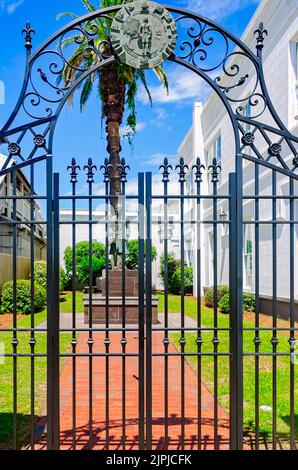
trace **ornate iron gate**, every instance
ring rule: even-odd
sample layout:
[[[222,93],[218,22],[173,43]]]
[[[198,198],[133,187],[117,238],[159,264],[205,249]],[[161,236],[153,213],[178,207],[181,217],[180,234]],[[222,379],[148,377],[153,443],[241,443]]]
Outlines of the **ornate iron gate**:
[[[86,162],[88,194],[83,196],[76,193],[79,165],[74,161],[70,164],[71,196],[59,195],[59,175],[53,172],[52,144],[57,120],[68,97],[88,75],[115,61],[114,54],[97,50],[98,62],[80,72],[75,82],[65,88],[56,84],[56,78],[68,61],[60,42],[73,30],[90,48],[97,18],[111,21],[121,5],[84,15],[61,29],[31,55],[33,31],[29,23],[25,29],[27,64],[23,88],[15,109],[0,133],[3,150],[8,155],[0,171],[0,175],[11,183],[11,192],[0,196],[9,209],[1,224],[11,226],[12,294],[13,325],[0,331],[11,338],[4,356],[11,366],[12,394],[11,428],[13,449],[23,444],[19,439],[20,423],[25,422],[29,432],[32,449],[45,445],[50,449],[70,448],[159,448],[201,449],[205,447],[243,449],[244,363],[254,361],[254,416],[251,420],[248,438],[256,450],[264,443],[260,428],[260,362],[265,358],[272,358],[272,449],[278,446],[277,412],[278,402],[278,359],[288,357],[289,447],[295,449],[295,331],[295,268],[291,260],[289,276],[290,320],[288,326],[280,327],[278,321],[277,271],[277,229],[282,224],[289,228],[290,260],[295,253],[297,158],[297,138],[290,134],[275,112],[266,88],[262,67],[262,49],[266,31],[261,24],[257,32],[257,55],[230,33],[209,20],[182,9],[169,7],[178,27],[179,40],[175,53],[168,59],[192,71],[205,80],[220,98],[230,118],[235,139],[235,171],[229,175],[229,188],[220,193],[218,162],[214,161],[209,170],[211,181],[208,194],[202,194],[201,187],[204,167],[199,159],[192,169],[181,160],[177,166],[179,189],[174,195],[167,192],[172,169],[166,160],[161,166],[163,193],[155,193],[151,173],[138,175],[138,196],[125,194],[127,166],[122,161],[122,215],[119,222],[122,234],[121,326],[114,327],[109,320],[109,282],[105,283],[105,326],[97,327],[93,321],[93,289],[92,246],[94,225],[101,224],[105,239],[106,279],[109,275],[109,234],[111,221],[109,217],[109,164],[104,165],[104,194],[94,194],[96,162]],[[59,234],[67,224],[72,227],[71,246],[76,247],[76,228],[84,224],[89,226],[87,324],[77,326],[76,257],[74,249],[72,260],[71,326],[60,323],[59,278],[60,255]],[[202,248],[199,235],[202,224],[212,228],[214,298],[218,292],[218,231],[224,225],[229,228],[230,314],[228,327],[219,325],[218,304],[215,300],[211,326],[202,323]],[[138,284],[138,325],[129,325],[126,318],[126,201],[138,203],[137,219],[139,255]],[[163,323],[154,327],[152,323],[152,231],[156,225],[152,212],[152,203],[161,202],[163,216],[161,224],[165,235],[163,241],[165,286]],[[181,263],[180,321],[171,327],[171,308],[167,282],[169,247],[167,235],[172,223],[169,219],[169,202],[176,199],[179,205],[178,225]],[[35,228],[46,225],[47,239],[47,322],[37,326],[34,301]],[[267,225],[272,228],[272,326],[263,326],[260,319],[260,228]],[[254,268],[256,307],[253,327],[243,325],[243,228],[252,225],[254,234]],[[24,224],[29,233],[31,313],[29,322],[18,322],[18,236]],[[196,269],[197,299],[194,326],[189,326],[189,313],[184,290],[185,272],[185,224],[193,226],[196,233]],[[36,397],[43,396],[36,384],[46,359],[47,367],[47,427],[45,440],[36,442]],[[18,368],[30,361],[29,387],[30,399],[29,421],[18,414],[21,373]],[[254,177],[253,194],[243,194],[243,160],[250,162]],[[223,41],[223,52],[214,65],[208,64],[209,48],[215,42],[209,38],[216,33]],[[62,395],[68,386],[60,386],[60,363],[61,359],[70,367],[71,395]],[[250,75],[243,72],[246,60],[250,74],[256,78],[255,88],[247,96],[235,97]],[[88,403],[79,403],[85,392],[78,391],[78,361],[87,379]],[[263,195],[259,179],[267,169],[272,178],[272,193]],[[185,177],[190,170],[195,173],[196,191],[192,194],[185,194]],[[121,385],[120,396],[113,396],[111,366],[113,360],[120,361],[113,370]],[[129,416],[127,389],[137,395],[137,416]],[[272,202],[272,220],[261,220],[261,201]],[[127,388],[127,372],[133,359],[137,363],[133,389]],[[288,216],[281,221],[276,214],[278,201],[288,202]],[[288,193],[277,195],[277,180],[280,174],[287,179]],[[243,206],[249,200],[254,204],[254,218],[244,221]],[[60,209],[67,200],[71,205],[71,220],[60,220]],[[104,204],[104,219],[94,221],[94,203],[100,201]],[[79,220],[77,216],[78,202],[87,201],[87,220]],[[26,176],[29,193],[20,194],[17,183],[20,173]],[[36,173],[45,179],[44,194],[35,194]],[[279,337],[282,333],[288,334],[289,350],[278,351]],[[264,332],[272,333],[270,352],[261,348]],[[190,221],[185,219],[185,201],[192,201],[195,210]],[[223,221],[218,218],[218,205],[225,202],[229,216]],[[46,203],[46,218],[37,218],[36,204]],[[210,204],[212,217],[205,221],[201,211],[204,204]],[[72,416],[63,416],[63,407],[68,400],[72,400]],[[81,424],[78,411],[87,406],[88,422]],[[212,379],[206,379],[211,390],[206,389],[203,369],[212,368]],[[17,206],[27,200],[30,214],[27,218]],[[173,372],[178,401],[172,413]],[[70,335],[70,350],[61,348],[65,333]],[[242,339],[252,335],[253,350],[247,349]],[[213,441],[206,443],[206,428],[212,426]],[[212,415],[205,416],[204,407],[211,398]],[[243,110],[247,102],[255,112],[245,117]],[[222,381],[229,382],[228,396],[222,394]],[[212,348],[206,351],[204,341],[210,333]],[[136,437],[132,444],[127,429],[131,425]],[[114,442],[113,426],[120,428],[119,439]],[[258,148],[260,137],[267,145],[265,153]],[[221,374],[221,361],[228,361],[225,376]],[[112,338],[118,335],[119,343],[115,353]],[[122,417],[113,421],[113,413],[116,408]],[[105,386],[98,384],[97,366]],[[196,358],[194,374],[188,362]],[[194,416],[189,416],[189,403],[195,409]],[[45,333],[48,347],[42,347]],[[212,78],[215,70],[220,74],[216,79]],[[87,339],[83,347],[79,338]],[[138,342],[130,351],[133,340]],[[177,375],[176,358],[180,369]]]

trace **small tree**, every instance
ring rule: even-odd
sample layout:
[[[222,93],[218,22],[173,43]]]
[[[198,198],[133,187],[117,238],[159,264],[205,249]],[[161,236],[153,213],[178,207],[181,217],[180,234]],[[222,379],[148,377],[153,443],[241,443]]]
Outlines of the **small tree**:
[[[131,240],[127,242],[127,247],[125,259],[126,268],[130,270],[137,270],[139,265],[139,241],[137,240]],[[154,261],[157,257],[157,252],[156,248],[152,245],[151,256],[152,261]],[[145,255],[143,256],[146,256],[146,250],[143,251],[145,251]]]
[[[174,294],[178,294],[181,293],[182,283],[182,270],[180,266],[179,268],[177,268],[172,277],[171,283],[170,286],[170,292]],[[192,267],[186,266],[184,268],[184,293],[187,294],[191,294],[193,289],[193,271]]]
[[[46,290],[47,288],[47,265],[46,261],[36,261],[34,264],[34,282],[40,285]],[[66,274],[62,267],[60,267],[59,270],[59,289],[61,293],[65,288],[66,280]]]
[[[168,286],[171,286],[172,279],[175,272],[177,268],[181,265],[181,261],[176,258],[175,257],[173,253],[169,253],[167,257],[168,280]],[[164,287],[165,285],[165,257],[163,254],[160,258],[160,276],[162,279]]]

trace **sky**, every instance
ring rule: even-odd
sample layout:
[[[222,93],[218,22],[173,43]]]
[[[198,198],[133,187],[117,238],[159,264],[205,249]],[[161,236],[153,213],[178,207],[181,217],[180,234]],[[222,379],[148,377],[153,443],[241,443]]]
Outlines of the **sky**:
[[[167,67],[170,87],[170,92],[168,96],[159,84],[152,72],[148,72],[149,81],[153,98],[153,108],[149,104],[144,91],[140,88],[137,100],[137,133],[132,146],[124,143],[122,154],[131,168],[130,181],[135,182],[139,171],[149,171],[156,172],[165,155],[173,160],[182,141],[191,125],[192,107],[195,101],[205,101],[210,90],[195,75],[176,65],[170,63]],[[28,19],[36,30],[36,34],[33,39],[33,48],[37,47],[49,36],[70,19],[65,18],[57,21],[56,14],[65,11],[71,11],[79,15],[86,13],[81,0],[0,0],[0,80],[5,84],[5,97],[0,88],[0,126],[4,124],[15,104],[22,84],[25,59],[24,42],[20,32]],[[96,92],[91,97],[84,113],[80,113],[77,96],[72,107],[65,107],[59,119],[54,142],[54,162],[55,170],[61,173],[61,192],[66,195],[70,189],[66,177],[66,167],[74,156],[83,166],[91,156],[96,164],[101,165],[106,155],[105,133],[101,128],[101,105]],[[169,0],[165,3],[175,6],[185,7],[217,22],[240,38],[261,0]],[[98,4],[98,0],[94,0],[94,4]]]

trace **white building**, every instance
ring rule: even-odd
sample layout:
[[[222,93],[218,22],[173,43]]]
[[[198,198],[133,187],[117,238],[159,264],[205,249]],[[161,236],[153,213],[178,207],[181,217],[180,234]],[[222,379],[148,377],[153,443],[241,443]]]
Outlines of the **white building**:
[[[298,131],[298,0],[263,0],[260,4],[244,33],[242,39],[253,51],[255,47],[254,32],[262,21],[269,34],[265,39],[263,53],[264,74],[271,99],[280,118],[295,136]],[[212,92],[204,105],[196,103],[193,110],[193,124],[178,151],[190,168],[199,155],[207,169],[214,156],[222,164],[222,172],[219,187],[219,193],[228,195],[228,174],[234,170],[235,155],[233,134],[229,118],[218,97]],[[289,245],[289,225],[279,225],[277,229],[277,292],[282,311],[282,301],[287,301],[290,295],[289,288],[290,263],[294,262],[297,274],[298,263],[297,259],[298,245],[297,224],[295,228],[295,243],[296,255],[294,260],[290,258]],[[260,291],[262,299],[261,306],[264,311],[271,308],[266,300],[272,296],[272,225],[262,225],[260,229]],[[212,226],[202,226],[201,231],[202,264],[201,277],[203,287],[213,285],[213,237]],[[254,225],[245,225],[244,242],[244,290],[254,292]],[[229,263],[227,234],[225,228],[219,228],[218,245],[218,284],[228,284]],[[244,162],[244,194],[254,194],[254,180],[253,165],[249,162]],[[260,168],[260,194],[271,194],[272,171],[264,168]],[[279,200],[277,204],[277,220],[289,220],[289,200]],[[289,178],[278,174],[277,181],[277,195],[289,194]],[[260,204],[260,220],[272,220],[272,201]],[[254,201],[248,201],[244,206],[244,221],[254,220]],[[202,216],[205,220],[212,219],[212,206],[205,201]],[[262,154],[268,152],[268,144],[260,140],[255,143]],[[204,179],[201,194],[210,194],[213,186]],[[227,203],[220,202],[218,206],[218,215],[223,211],[228,212]],[[191,227],[185,236],[194,243],[195,231]],[[251,77],[245,84],[246,91],[252,90],[253,85]],[[295,298],[298,299],[298,283],[296,282]],[[250,110],[248,105],[244,112],[249,116]],[[297,220],[298,206],[296,201],[295,216]],[[192,191],[193,183],[188,185],[188,191]],[[293,154],[284,157],[293,159]],[[194,203],[190,203],[189,211]],[[189,173],[188,178],[193,178]]]
[[[30,196],[31,190],[29,181],[21,170],[17,170],[16,175],[16,196],[20,197],[16,203],[16,220],[22,222],[17,225],[16,234],[17,278],[28,278],[30,268],[31,234],[31,227],[30,223],[31,217],[31,207],[30,200],[24,197]],[[0,176],[0,267],[0,288],[4,281],[11,281],[13,277],[12,263],[13,251],[13,226],[12,222],[14,219],[12,199],[7,199],[13,195],[13,185],[11,171],[4,175]],[[46,257],[46,234],[45,225],[37,223],[34,227],[34,256],[35,260],[44,260]],[[43,220],[40,207],[36,200],[34,202],[34,218],[37,222]],[[0,168],[4,165],[7,157],[0,154]],[[15,165],[15,160],[10,160],[9,167]]]
[[[152,243],[157,251],[157,256],[152,265],[152,283],[153,289],[163,289],[163,284],[160,275],[160,257],[162,256],[164,247],[163,243],[164,239],[163,232],[163,212],[159,212],[158,210],[154,210],[152,216]],[[72,247],[72,211],[69,209],[61,209],[59,213],[60,223],[60,264],[64,267],[64,254],[65,250],[68,246]],[[76,243],[89,240],[89,210],[77,209],[75,215],[76,223],[75,227]],[[105,244],[105,213],[104,209],[92,210],[92,218],[93,222],[92,229],[92,239]],[[125,218],[126,224],[126,240],[136,240],[139,236],[138,227],[139,226],[137,210],[126,210]],[[169,228],[170,237],[169,238],[169,251],[179,258],[179,235],[177,231],[177,225],[173,224],[172,228]],[[177,217],[176,210],[176,206],[172,205],[169,209],[169,220],[173,220]],[[112,236],[113,228],[113,220],[109,221],[109,232]]]

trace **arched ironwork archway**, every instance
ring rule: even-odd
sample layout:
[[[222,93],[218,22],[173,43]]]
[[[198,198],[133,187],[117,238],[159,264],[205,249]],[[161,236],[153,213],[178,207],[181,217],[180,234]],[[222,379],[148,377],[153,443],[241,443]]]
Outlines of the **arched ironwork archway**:
[[[170,6],[165,6],[174,16],[178,27],[179,37],[175,52],[170,60],[191,70],[205,80],[221,99],[230,117],[235,135],[236,154],[244,153],[248,147],[253,149],[254,158],[261,159],[264,165],[275,168],[295,177],[294,173],[298,165],[296,146],[298,139],[290,133],[279,117],[272,103],[266,87],[262,64],[262,53],[264,40],[267,32],[261,23],[256,32],[256,54],[240,40],[221,26],[193,12]],[[27,56],[25,76],[19,99],[13,112],[0,132],[0,139],[9,158],[17,158],[23,161],[33,158],[39,148],[44,149],[49,156],[52,152],[53,135],[56,123],[62,109],[68,97],[89,75],[116,60],[112,50],[107,54],[104,41],[95,51],[93,40],[97,33],[96,20],[101,19],[112,22],[114,14],[120,10],[121,5],[96,11],[81,17],[60,29],[32,54],[32,36],[35,32],[28,22],[24,31]],[[77,44],[86,44],[86,53],[92,49],[98,60],[88,68],[78,68],[75,82],[66,86],[57,84],[57,77],[68,62],[67,50],[63,49],[62,44],[69,33],[77,36]],[[263,159],[254,144],[255,138],[259,131],[268,142],[268,159]],[[27,155],[22,155],[22,140],[27,132],[32,132],[32,151]],[[284,147],[288,147],[293,155],[292,161],[287,162],[283,159]],[[247,80],[253,78],[254,82],[253,90],[245,90]],[[243,112],[248,102],[252,110],[251,116],[245,116]],[[250,132],[246,133],[244,129],[245,124],[249,124]],[[276,142],[269,137],[272,133],[276,136]],[[218,50],[213,54],[215,46]]]
[[[169,6],[165,6],[174,17],[178,28],[178,42],[174,53],[168,60],[192,71],[200,77],[214,90],[228,113],[233,130],[235,146],[235,173],[230,181],[230,244],[233,248],[230,261],[231,317],[231,376],[230,443],[232,449],[243,448],[243,369],[242,338],[243,333],[242,312],[243,277],[242,257],[243,253],[242,216],[242,164],[243,158],[289,177],[291,181],[298,180],[298,159],[297,150],[298,138],[291,134],[279,117],[272,103],[267,90],[263,71],[262,52],[267,32],[261,23],[256,32],[256,53],[228,31],[206,18],[187,10]],[[121,5],[93,12],[76,19],[59,30],[32,54],[32,38],[34,31],[28,23],[23,30],[27,55],[25,76],[19,99],[13,112],[0,132],[0,141],[4,152],[7,156],[0,170],[0,176],[11,172],[11,161],[17,163],[13,166],[14,176],[17,169],[45,160],[47,165],[47,272],[49,288],[53,294],[48,300],[48,448],[59,448],[59,393],[56,382],[59,369],[59,349],[57,341],[58,327],[54,312],[60,310],[57,306],[59,269],[55,240],[58,236],[57,209],[55,205],[59,199],[59,193],[53,194],[53,141],[57,122],[67,99],[88,76],[116,60],[112,50],[107,49],[107,43],[103,42],[95,49],[93,39],[97,34],[97,21],[101,19],[111,23]],[[67,63],[71,67],[67,50],[62,47],[69,34],[76,35],[76,44],[85,45],[86,55],[90,49],[97,59],[88,68],[77,68],[75,81],[66,86],[58,83],[57,78]],[[146,411],[147,423],[147,448],[152,446],[152,411],[149,404]],[[185,167],[183,159],[178,166],[181,188],[180,199],[184,199]],[[170,165],[166,160],[162,169],[166,199]],[[212,177],[215,201],[218,179],[218,166],[214,161]],[[198,189],[198,199],[202,167],[200,159],[194,167]],[[78,167],[75,160],[71,167],[71,182],[75,188]],[[92,188],[94,166],[90,161],[87,168],[88,183]],[[268,147],[266,156],[258,147],[258,136],[262,137]],[[147,295],[151,294],[150,269],[146,266]],[[147,357],[152,355],[149,339],[152,332],[150,324],[147,333]],[[140,435],[140,448],[144,447],[144,423],[139,423]],[[144,294],[144,266],[139,273]],[[26,155],[22,145],[29,135],[30,150],[26,144]],[[144,203],[144,188],[140,182],[141,194],[139,202]],[[248,117],[244,111],[248,103],[252,112]],[[214,359],[217,354],[217,336],[214,340]],[[123,185],[126,180],[126,167],[123,163]],[[14,353],[17,358],[17,340],[14,336]],[[252,89],[247,90],[248,80],[255,82]],[[181,327],[182,334],[181,347],[184,348],[184,327]],[[151,246],[148,230],[147,258]],[[294,446],[293,421],[291,421],[292,431],[291,445]],[[109,179],[106,165],[105,183],[107,187]],[[144,420],[144,407],[139,417]],[[76,348],[76,337],[71,347]],[[36,199],[32,192],[30,202]],[[290,338],[293,349],[294,336]],[[31,345],[34,352],[34,336]],[[164,344],[168,347],[168,336]],[[125,358],[125,337],[123,344]],[[14,206],[14,219],[17,212]],[[93,345],[91,336],[89,346]],[[109,344],[107,340],[106,345],[108,352]],[[144,376],[141,384],[144,388]]]

